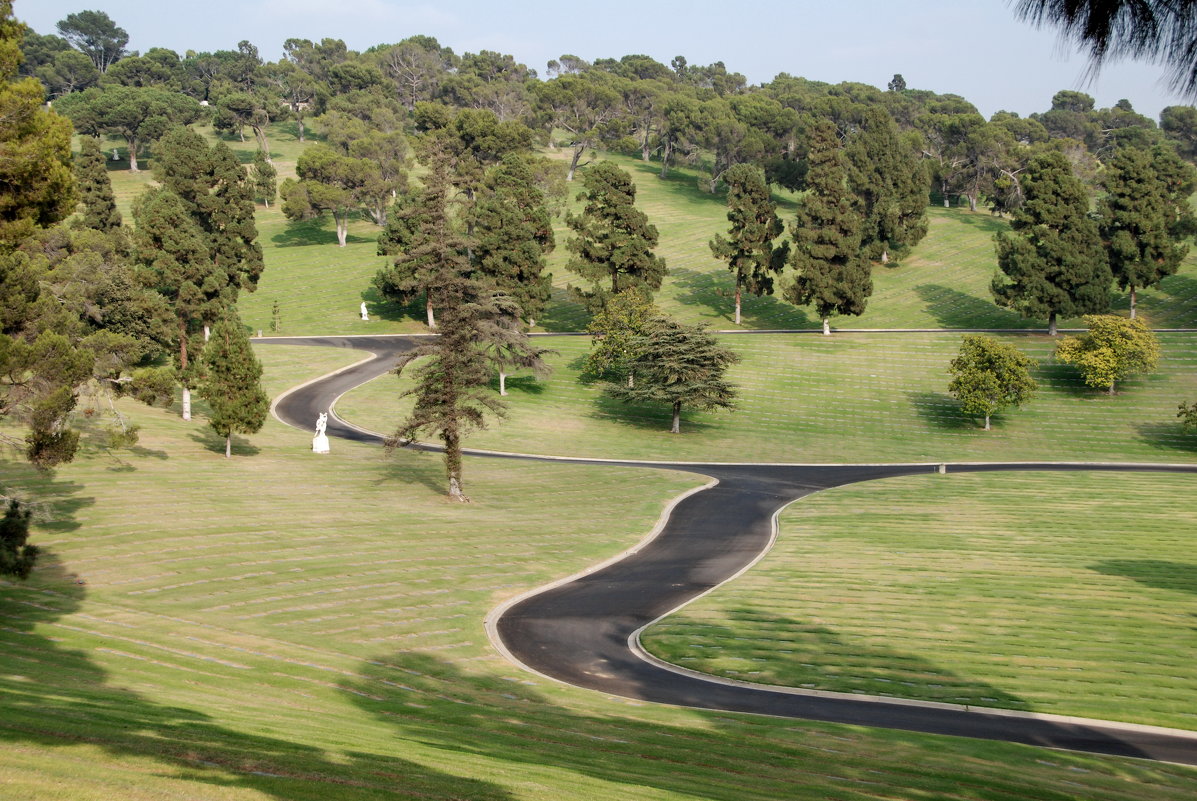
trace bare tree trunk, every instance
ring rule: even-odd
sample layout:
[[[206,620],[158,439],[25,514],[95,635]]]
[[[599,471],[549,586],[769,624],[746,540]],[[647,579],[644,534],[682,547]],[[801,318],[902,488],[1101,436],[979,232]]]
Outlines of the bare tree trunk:
[[[1107,394],[1111,396],[1115,395],[1115,384],[1113,381],[1108,388]]]
[[[829,318],[824,317],[822,321],[823,329],[823,334],[828,337],[831,333],[829,323]]]
[[[453,500],[460,502],[468,502],[468,498],[463,494],[461,476],[461,453],[460,438],[456,432],[442,431],[442,440],[445,446],[445,457],[449,488],[449,497]]]
[[[258,126],[253,126],[253,130],[259,146],[267,163],[273,164],[270,152],[269,145],[264,127]]]
[[[427,324],[430,329],[436,329],[436,322],[433,305],[429,298],[426,302],[426,310]]]
[[[305,127],[303,123],[303,119],[301,115],[297,113],[296,117],[298,129],[298,141],[302,143],[305,142]]]
[[[675,401],[673,405],[673,409],[671,433],[675,434],[680,433],[680,417],[681,401]]]
[[[741,298],[742,292],[740,284],[737,282],[735,293],[735,320],[734,324],[738,326],[741,324]]]
[[[182,419],[189,422],[192,418],[191,409],[191,392],[189,387],[184,385],[182,389]]]
[[[985,417],[984,430],[988,431],[991,430],[990,419],[990,415],[986,414]]]
[[[187,339],[186,323],[180,319],[180,365],[185,377],[188,364]],[[186,421],[191,420],[191,400],[190,389],[184,380],[182,391],[182,419]]]
[[[225,458],[231,458],[231,433],[226,436],[225,451]]]
[[[334,214],[334,218],[336,226],[336,231],[339,247],[345,247],[347,240],[347,215],[343,214]]]
[[[210,339],[210,327],[207,323],[204,326],[204,340],[206,344]]]
[[[508,394],[506,390],[505,384],[506,374],[503,370],[499,370],[499,387],[501,396],[505,396]]]
[[[1058,331],[1057,320],[1057,316],[1055,311],[1051,311],[1049,317],[1048,332],[1049,336],[1057,336]]]
[[[134,172],[139,171],[137,159],[138,143],[138,139],[135,137],[129,137],[127,141],[129,148],[129,169]]]
[[[584,151],[584,147],[574,146],[573,153],[567,176],[567,182],[572,182],[580,159]]]
[[[662,164],[659,178],[664,179],[668,177],[669,164],[673,149],[667,140],[663,145],[662,152]]]
[[[975,195],[967,195],[970,211],[975,212],[976,210],[977,200]]]
[[[1130,319],[1136,319],[1136,305],[1137,299],[1135,286],[1130,286]]]

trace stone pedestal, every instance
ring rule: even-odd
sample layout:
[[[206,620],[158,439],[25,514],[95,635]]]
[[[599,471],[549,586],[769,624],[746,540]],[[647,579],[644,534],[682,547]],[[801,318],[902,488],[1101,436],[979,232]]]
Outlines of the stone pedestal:
[[[325,454],[329,453],[330,449],[329,442],[327,435],[323,433],[315,435],[312,442],[312,451],[316,453]]]

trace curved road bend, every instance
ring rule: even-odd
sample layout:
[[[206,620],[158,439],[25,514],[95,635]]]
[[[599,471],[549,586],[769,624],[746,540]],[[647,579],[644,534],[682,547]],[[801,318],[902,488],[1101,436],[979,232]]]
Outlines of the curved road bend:
[[[635,646],[640,629],[738,574],[770,546],[775,514],[794,501],[818,490],[874,479],[931,472],[934,465],[725,465],[694,463],[601,462],[581,459],[564,462],[615,464],[687,471],[718,479],[717,485],[681,499],[657,537],[612,564],[509,604],[491,622],[501,646],[523,666],[559,681],[623,697],[704,709],[761,714],[988,739],[1197,765],[1197,733],[1078,720],[1045,719],[960,708],[819,695],[726,683],[678,672],[640,657]],[[310,431],[315,418],[346,391],[391,369],[399,355],[414,346],[412,338],[384,337],[255,338],[256,343],[346,347],[374,352],[376,358],[289,392],[277,401],[275,412],[282,421]],[[1047,463],[948,464],[949,472],[1056,470],[1169,471],[1197,473],[1197,465],[1090,465]],[[330,416],[328,434],[361,441],[381,441]]]

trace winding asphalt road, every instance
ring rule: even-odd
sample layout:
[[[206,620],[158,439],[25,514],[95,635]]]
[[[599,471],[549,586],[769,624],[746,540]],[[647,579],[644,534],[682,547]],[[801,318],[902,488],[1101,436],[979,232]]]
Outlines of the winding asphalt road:
[[[1197,732],[1044,715],[766,687],[719,680],[661,663],[639,649],[639,634],[646,626],[747,569],[767,551],[775,535],[775,516],[789,503],[819,490],[868,480],[936,471],[938,464],[840,465],[777,465],[643,462],[537,457],[469,451],[475,455],[681,470],[711,477],[711,484],[678,500],[654,537],[609,563],[512,601],[491,613],[486,625],[497,646],[522,666],[559,681],[623,697],[704,709],[743,712],[1006,741],[1065,749],[1197,765]],[[285,423],[310,431],[319,412],[330,409],[341,394],[392,369],[400,355],[415,346],[416,338],[401,336],[258,338],[255,343],[343,347],[370,352],[375,357],[289,391],[275,402],[274,414]],[[1018,463],[946,464],[947,472],[1093,470],[1197,473],[1197,465]],[[331,413],[327,434],[361,442],[381,442],[382,437],[341,420]]]

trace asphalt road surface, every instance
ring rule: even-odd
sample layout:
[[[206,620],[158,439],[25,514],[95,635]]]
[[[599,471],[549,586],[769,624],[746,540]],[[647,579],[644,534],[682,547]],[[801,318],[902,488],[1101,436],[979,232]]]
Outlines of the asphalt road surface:
[[[715,485],[688,495],[678,502],[655,538],[601,568],[507,604],[492,614],[487,626],[500,649],[524,667],[562,682],[632,699],[712,710],[742,712],[1005,741],[1057,748],[1197,765],[1197,732],[940,705],[803,692],[726,682],[682,671],[646,658],[638,646],[639,632],[653,622],[746,569],[766,551],[773,540],[775,515],[791,502],[822,489],[881,478],[931,472],[940,466],[927,464],[846,465],[783,465],[619,462],[507,455],[496,458],[552,459],[568,471],[570,463],[598,463],[680,470],[712,477]],[[403,336],[259,338],[254,343],[346,347],[374,353],[375,358],[290,391],[276,400],[275,413],[285,423],[312,431],[318,413],[329,410],[341,394],[392,369],[400,355],[415,346],[417,339]],[[947,472],[1093,470],[1197,473],[1197,465],[989,463],[945,465]],[[327,434],[361,442],[382,442],[381,436],[351,426],[330,413]]]

